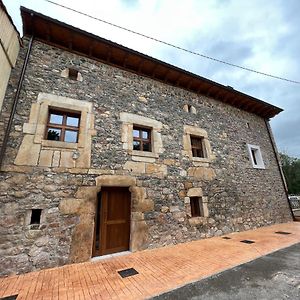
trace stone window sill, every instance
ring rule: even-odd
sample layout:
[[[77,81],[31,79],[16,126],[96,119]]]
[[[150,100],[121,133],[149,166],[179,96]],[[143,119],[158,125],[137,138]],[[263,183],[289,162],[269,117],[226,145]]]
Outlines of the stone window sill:
[[[248,167],[248,169],[253,169],[262,170],[266,170],[266,167],[264,166],[251,166],[253,167]]]
[[[207,223],[208,217],[192,217],[188,219],[190,226],[195,226]]]
[[[148,157],[153,158],[157,158],[160,156],[157,153],[153,152],[140,151],[136,150],[132,150],[131,153],[132,156]]]
[[[209,163],[211,162],[211,159],[207,158],[197,157],[192,157],[192,161],[194,162],[198,162]]]
[[[204,220],[202,219],[207,219],[207,217],[204,217],[198,216],[196,217],[190,217],[189,220],[200,221]]]
[[[42,140],[42,143],[41,143],[43,147],[59,148],[68,149],[78,149],[78,143],[71,143],[59,141],[46,140]]]
[[[40,224],[33,224],[29,225],[29,230],[36,231],[40,231],[41,229],[41,228]]]

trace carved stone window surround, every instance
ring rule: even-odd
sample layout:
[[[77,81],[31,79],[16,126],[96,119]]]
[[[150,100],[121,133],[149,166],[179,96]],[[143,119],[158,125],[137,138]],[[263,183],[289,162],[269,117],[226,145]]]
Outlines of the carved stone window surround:
[[[187,192],[187,197],[185,197],[185,206],[186,212],[189,222],[191,226],[195,226],[200,224],[203,222],[205,223],[209,216],[208,203],[208,198],[207,196],[203,196],[203,192],[201,188],[190,188]],[[198,216],[192,217],[190,199],[192,197],[199,197],[200,199],[199,205],[201,206],[200,209],[202,213],[202,216]]]
[[[37,165],[47,167],[87,168],[90,167],[91,147],[91,136],[95,134],[94,125],[94,116],[92,113],[92,103],[65,97],[44,93],[39,93],[37,102],[32,104],[29,118],[29,122],[23,125],[23,131],[25,135],[15,160],[15,165]],[[46,140],[45,135],[48,120],[49,110],[51,108],[74,111],[80,114],[79,134],[77,143],[72,143],[60,141]]]
[[[154,162],[157,157],[158,159],[160,152],[161,154],[164,150],[162,143],[161,133],[160,132],[162,128],[162,123],[153,119],[139,115],[125,112],[120,112],[120,119],[122,122],[122,137],[123,149],[128,151],[127,152],[131,155],[133,160],[139,161],[143,161]],[[133,126],[139,126],[144,127],[151,128],[151,152],[145,151],[133,150]]]
[[[208,139],[208,135],[206,131],[205,130],[195,126],[184,125],[183,146],[184,149],[182,153],[185,156],[189,157],[190,160],[193,161],[194,165],[207,165],[213,161],[214,157],[214,156],[211,149],[210,143]],[[199,137],[203,139],[204,151],[205,151],[206,157],[194,157],[192,151],[191,140],[191,136]]]

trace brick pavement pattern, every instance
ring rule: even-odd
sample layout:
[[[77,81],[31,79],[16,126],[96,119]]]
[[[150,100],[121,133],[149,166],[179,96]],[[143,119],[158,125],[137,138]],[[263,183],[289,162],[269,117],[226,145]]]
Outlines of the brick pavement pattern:
[[[226,235],[229,239],[217,237],[151,250],[147,250],[97,261],[78,264],[68,265],[62,267],[37,271],[26,274],[12,276],[5,278],[0,278],[0,297],[4,297],[18,294],[17,300],[24,299],[69,299],[145,299],[222,271],[252,260],[264,255],[300,242],[300,223],[296,222],[278,224],[244,232],[234,233]],[[140,274],[125,278],[121,278],[117,271],[128,268],[135,268]],[[252,240],[256,243],[250,244],[241,243],[240,240]],[[283,235],[275,233],[277,231],[291,232],[291,234]]]

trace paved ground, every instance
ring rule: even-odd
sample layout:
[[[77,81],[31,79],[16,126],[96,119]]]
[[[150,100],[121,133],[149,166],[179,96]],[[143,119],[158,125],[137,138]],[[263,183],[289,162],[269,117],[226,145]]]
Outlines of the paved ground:
[[[264,300],[287,299],[295,300],[300,298],[300,243],[260,258],[253,261],[223,272],[208,278],[185,286],[154,298],[152,300],[177,300],[187,299],[224,300],[250,300],[257,299]]]
[[[143,299],[152,297],[204,278],[255,259],[264,255],[300,242],[300,222],[284,223],[245,232],[229,234],[230,239],[225,239],[218,237],[162,248],[138,252],[94,262],[69,265],[63,267],[39,271],[26,274],[13,276],[6,278],[0,278],[0,298],[12,295],[18,294],[18,300],[23,299],[69,299]],[[127,268],[135,268],[140,274],[125,278],[121,278],[117,271]],[[241,243],[240,240],[252,240],[256,243],[249,244]],[[275,233],[277,231],[291,232],[288,236]]]

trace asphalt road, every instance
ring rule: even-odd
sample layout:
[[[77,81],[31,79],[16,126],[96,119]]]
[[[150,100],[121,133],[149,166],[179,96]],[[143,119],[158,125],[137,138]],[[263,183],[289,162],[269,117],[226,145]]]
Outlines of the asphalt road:
[[[153,298],[156,300],[173,300],[178,299],[182,300],[186,299],[225,300],[280,300],[284,299],[295,300],[300,300],[300,243],[292,246],[262,257],[250,262],[228,270],[205,279],[187,285],[172,291]]]

